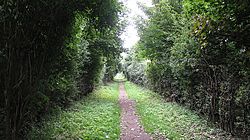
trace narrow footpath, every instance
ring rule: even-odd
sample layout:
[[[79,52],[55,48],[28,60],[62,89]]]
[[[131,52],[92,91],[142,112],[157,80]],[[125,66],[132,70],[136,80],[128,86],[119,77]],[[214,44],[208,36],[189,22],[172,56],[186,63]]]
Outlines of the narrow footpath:
[[[128,97],[125,90],[123,82],[122,84],[121,82],[119,88],[120,92],[119,101],[122,112],[121,115],[121,132],[120,139],[123,140],[151,140],[151,137],[145,132],[143,128],[139,123],[139,119],[135,111],[135,101],[128,99]]]

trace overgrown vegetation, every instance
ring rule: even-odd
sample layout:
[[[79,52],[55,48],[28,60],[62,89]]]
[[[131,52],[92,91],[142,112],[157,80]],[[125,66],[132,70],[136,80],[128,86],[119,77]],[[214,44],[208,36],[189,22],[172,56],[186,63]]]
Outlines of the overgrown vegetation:
[[[0,2],[0,86],[0,139],[19,139],[23,138],[34,122],[38,121],[53,108],[58,107],[66,107],[70,105],[72,101],[78,99],[92,91],[102,78],[105,82],[110,81],[117,68],[118,60],[121,51],[119,35],[121,30],[122,25],[119,21],[118,17],[122,9],[122,5],[116,0],[38,0],[4,0]]]
[[[134,82],[149,87],[162,95],[187,106],[208,118],[222,128],[235,135],[246,137],[250,135],[250,76],[250,57],[249,53],[250,40],[249,36],[250,30],[250,4],[248,0],[237,1],[233,0],[229,1],[223,0],[185,0],[181,1],[167,0],[158,0],[154,2],[154,7],[148,8],[144,7],[144,11],[148,14],[148,19],[138,21],[138,25],[140,40],[124,64],[124,67],[127,78]]]
[[[44,122],[40,127],[36,127],[32,129],[28,136],[28,139],[33,140],[64,139],[81,139],[85,140],[90,139],[119,139],[120,133],[120,108],[118,102],[119,89],[117,83],[114,83],[107,86],[103,86],[99,89],[95,91],[89,96],[81,100],[76,103],[71,107],[65,111],[61,111],[55,115],[50,117],[46,120]]]
[[[121,51],[121,41],[119,37],[124,23],[118,17],[123,15],[123,5],[117,0],[2,0],[0,4],[0,117],[0,139],[24,139],[27,133],[34,124],[39,121],[54,108],[67,108],[76,100],[83,98],[102,82],[106,83],[112,80],[120,67],[119,58]],[[185,105],[201,114],[231,134],[246,137],[250,135],[250,26],[250,0],[177,0],[154,0],[154,7],[142,9],[147,13],[149,18],[145,20],[138,19],[138,25],[140,40],[123,65],[124,72],[128,79],[136,83],[150,88],[171,100]]]
[[[129,98],[136,100],[136,106],[138,112],[141,117],[141,121],[146,131],[150,133],[155,139],[162,137],[172,139],[203,139],[201,140],[208,139],[229,139],[232,137],[221,130],[214,127],[208,125],[206,121],[202,118],[201,118],[196,114],[188,109],[181,106],[175,103],[166,102],[164,99],[157,94],[151,91],[141,88],[130,82],[126,82],[125,85]]]

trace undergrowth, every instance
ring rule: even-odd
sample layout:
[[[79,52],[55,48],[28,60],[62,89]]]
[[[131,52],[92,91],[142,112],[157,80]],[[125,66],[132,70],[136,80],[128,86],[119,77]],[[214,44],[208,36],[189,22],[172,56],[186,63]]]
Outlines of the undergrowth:
[[[177,104],[164,101],[162,97],[155,93],[145,89],[141,88],[134,84],[130,82],[126,82],[125,85],[129,98],[136,100],[136,105],[137,111],[140,117],[141,122],[144,127],[146,132],[150,133],[156,139],[160,137],[164,137],[170,139],[226,139],[230,139],[230,136],[225,133],[221,130],[214,127],[206,121],[206,119],[200,117],[196,114],[190,110]]]
[[[28,139],[33,140],[46,140],[51,139],[62,140],[66,139],[68,140],[75,139],[79,140],[108,139],[119,139],[120,131],[120,109],[118,103],[118,94],[119,96],[118,88],[118,84],[114,83],[107,86],[104,86],[97,90],[89,96],[82,100],[78,102],[66,111],[62,111],[51,117],[48,120],[44,121],[41,127],[34,127],[28,136]]]

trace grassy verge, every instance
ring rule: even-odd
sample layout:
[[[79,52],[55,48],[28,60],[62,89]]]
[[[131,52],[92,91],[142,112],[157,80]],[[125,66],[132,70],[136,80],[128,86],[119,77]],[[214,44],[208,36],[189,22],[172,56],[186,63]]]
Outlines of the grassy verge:
[[[173,103],[165,102],[159,95],[155,93],[145,89],[143,89],[129,82],[125,82],[125,87],[129,98],[136,100],[137,104],[137,111],[141,119],[141,123],[142,123],[146,131],[156,138],[162,136],[166,137],[170,139],[225,139],[229,139],[229,136],[219,129],[207,125],[208,123],[202,118],[193,112],[186,108],[178,105],[179,104]]]
[[[120,109],[118,103],[118,97],[119,93],[118,88],[118,83],[113,83],[108,86],[104,86],[90,95],[83,100],[76,103],[76,104],[66,111],[62,111],[57,115],[53,116],[48,120],[43,123],[42,127],[38,128],[34,128],[28,135],[28,139],[37,140],[37,139],[42,140],[56,139],[61,140],[67,139],[68,140],[75,139],[79,140],[100,139],[98,140],[105,139],[119,139],[120,131]]]

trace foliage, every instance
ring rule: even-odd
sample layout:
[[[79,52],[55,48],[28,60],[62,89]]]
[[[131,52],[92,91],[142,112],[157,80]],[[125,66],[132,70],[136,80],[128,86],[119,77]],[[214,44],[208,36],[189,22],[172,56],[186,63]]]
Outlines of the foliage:
[[[139,60],[136,60],[135,52],[131,52],[131,54],[122,62],[123,72],[125,75],[127,79],[128,80],[133,82],[134,83],[145,86],[147,85],[147,79],[145,75],[146,71],[145,70],[146,66],[146,62],[139,62]]]
[[[205,120],[186,108],[174,103],[165,102],[160,96],[153,92],[139,87],[129,82],[126,82],[125,87],[130,98],[136,100],[137,106],[137,110],[141,117],[141,121],[146,131],[148,131],[156,139],[162,136],[169,139],[227,139],[231,139],[230,135],[227,134],[219,129],[212,126],[209,126]]]
[[[124,74],[121,72],[122,73],[117,73],[115,77],[114,76],[114,81],[119,82],[123,82],[127,81]]]
[[[1,95],[0,102],[0,120],[0,139],[19,139],[23,138],[33,123],[38,121],[54,107],[66,107],[70,105],[72,100],[78,99],[84,95],[90,93],[99,82],[101,77],[101,72],[105,64],[113,67],[106,70],[108,74],[115,71],[120,52],[121,52],[119,35],[121,31],[121,24],[118,17],[122,9],[121,4],[116,0],[75,0],[71,1],[63,0],[56,1],[52,0],[39,0],[35,1],[27,0],[20,0],[16,1],[10,0],[5,0],[0,2],[0,31],[2,34],[0,38],[0,90]]]
[[[140,39],[139,43],[135,49],[138,53],[137,57],[127,61],[126,63],[130,63],[138,59],[151,60],[146,66],[137,71],[141,71],[135,79],[141,77],[145,77],[149,87],[172,100],[176,101],[185,105],[208,117],[211,121],[216,123],[222,128],[230,132],[235,135],[240,135],[245,138],[250,134],[249,130],[250,126],[249,111],[250,104],[249,103],[250,96],[249,91],[249,64],[250,60],[249,49],[250,42],[249,33],[250,28],[249,1],[245,0],[241,1],[235,1],[215,0],[211,1],[197,0],[171,1],[173,0],[162,0],[158,1],[154,1],[155,6],[147,10],[149,19],[142,21],[138,24]],[[140,61],[135,64],[139,65]]]
[[[86,98],[77,102],[71,107],[65,111],[60,111],[57,115],[51,116],[47,119],[43,121],[43,124],[39,127],[34,127],[28,135],[28,139],[34,140],[39,139],[45,140],[50,139],[111,139],[118,139],[120,132],[120,109],[118,103],[118,84],[114,83],[107,86],[103,86],[92,94]]]

